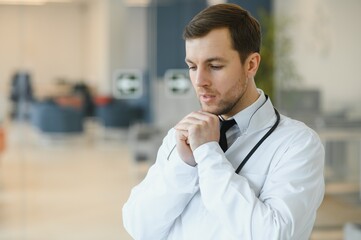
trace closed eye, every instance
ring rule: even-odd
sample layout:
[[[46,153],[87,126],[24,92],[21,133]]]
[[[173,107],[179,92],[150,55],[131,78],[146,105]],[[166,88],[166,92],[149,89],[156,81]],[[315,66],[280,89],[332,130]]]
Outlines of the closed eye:
[[[193,71],[197,69],[196,68],[195,66],[188,66],[188,69]]]
[[[214,70],[221,70],[223,67],[223,65],[211,65],[210,68]]]

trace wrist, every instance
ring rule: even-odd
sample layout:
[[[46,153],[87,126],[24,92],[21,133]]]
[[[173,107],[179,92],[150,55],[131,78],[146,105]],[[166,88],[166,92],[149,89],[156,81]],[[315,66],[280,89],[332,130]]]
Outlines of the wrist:
[[[185,163],[193,167],[195,167],[197,164],[193,156],[192,158],[182,159]]]

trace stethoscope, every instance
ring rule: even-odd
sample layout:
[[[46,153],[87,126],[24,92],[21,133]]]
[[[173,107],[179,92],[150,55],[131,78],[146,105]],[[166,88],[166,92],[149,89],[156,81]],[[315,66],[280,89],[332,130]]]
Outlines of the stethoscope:
[[[274,108],[274,109],[276,116],[276,121],[270,129],[257,143],[251,150],[240,164],[236,170],[235,173],[239,174],[239,173],[251,157],[259,147],[275,130],[279,124],[280,120],[280,115],[276,108]],[[169,160],[170,156],[176,147],[176,143],[169,153],[167,157],[167,160]],[[266,101],[264,102],[267,102],[268,98],[267,94],[266,96]],[[263,103],[261,107],[264,105]]]
[[[280,115],[276,108],[274,108],[275,113],[277,118],[276,121],[271,128],[257,143],[251,150],[240,164],[236,170],[235,173],[239,174],[239,173],[247,162],[263,142],[272,134],[279,124],[280,120]],[[266,96],[267,98],[268,100],[268,96]]]

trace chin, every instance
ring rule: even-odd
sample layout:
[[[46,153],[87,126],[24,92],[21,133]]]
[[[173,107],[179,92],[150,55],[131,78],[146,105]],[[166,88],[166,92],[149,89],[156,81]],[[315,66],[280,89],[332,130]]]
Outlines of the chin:
[[[202,111],[210,113],[215,115],[219,115],[223,114],[222,110],[218,108],[214,107],[206,106],[202,105]]]
[[[202,111],[203,111],[216,115],[226,115],[230,113],[232,109],[232,106],[228,105],[220,106],[211,106],[203,104],[201,104]]]

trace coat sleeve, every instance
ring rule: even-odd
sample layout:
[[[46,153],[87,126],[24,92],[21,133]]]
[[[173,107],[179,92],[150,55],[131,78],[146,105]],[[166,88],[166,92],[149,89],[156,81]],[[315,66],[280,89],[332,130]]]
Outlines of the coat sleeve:
[[[267,174],[266,179],[257,196],[248,179],[235,173],[235,169],[228,161],[217,143],[213,142],[202,145],[193,152],[198,165],[200,190],[205,207],[219,218],[229,235],[236,239],[251,239],[255,240],[272,239],[308,239],[315,219],[317,209],[322,201],[324,192],[323,166],[324,162],[324,149],[318,137],[311,131],[307,131],[291,139],[287,139],[288,145],[287,149],[275,159]]]
[[[129,198],[123,207],[123,220],[124,226],[130,235],[136,240],[147,239],[166,239],[167,236],[177,217],[181,214],[188,203],[195,193],[199,190],[197,169],[186,164],[179,157],[175,148],[175,136],[173,128],[165,138],[161,146],[158,151],[156,162],[149,170],[146,177],[140,184],[133,188]]]

